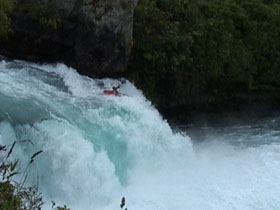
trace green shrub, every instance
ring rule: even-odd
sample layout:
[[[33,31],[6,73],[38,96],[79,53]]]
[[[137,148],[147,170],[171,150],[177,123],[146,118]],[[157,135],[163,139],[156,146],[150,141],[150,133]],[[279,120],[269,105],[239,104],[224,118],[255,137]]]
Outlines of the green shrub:
[[[10,26],[9,14],[12,10],[14,2],[13,0],[0,0],[0,38],[6,37],[8,32],[9,32]]]
[[[62,14],[57,7],[54,0],[47,1],[46,3],[43,3],[39,1],[27,0],[22,3],[21,2],[17,2],[15,10],[16,12],[15,16],[16,15],[20,17],[26,17],[31,19],[35,21],[43,28],[50,31],[55,31],[59,29],[62,25],[63,19]]]
[[[249,96],[264,87],[274,87],[260,92],[268,94],[280,88],[280,36],[280,1],[272,1],[248,0],[215,0],[207,1],[185,0],[140,0],[135,12],[134,33],[134,44],[129,65],[130,79],[134,81],[156,105],[160,107],[193,106],[210,103],[227,103],[243,94]]]
[[[0,182],[0,209],[3,210],[16,210],[21,208],[22,202],[19,196],[15,195],[15,187],[8,181],[1,182],[3,181]]]

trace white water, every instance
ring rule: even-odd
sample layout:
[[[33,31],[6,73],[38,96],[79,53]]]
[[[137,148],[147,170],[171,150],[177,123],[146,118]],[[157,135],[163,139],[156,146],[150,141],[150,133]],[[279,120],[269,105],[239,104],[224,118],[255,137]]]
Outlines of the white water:
[[[61,64],[53,65],[38,65],[18,61],[0,63],[0,144],[10,144],[15,140],[31,139],[35,145],[25,143],[17,145],[14,156],[20,157],[22,164],[27,163],[32,154],[42,149],[43,153],[37,156],[29,175],[29,184],[36,183],[39,176],[40,189],[46,202],[45,209],[51,209],[50,201],[53,200],[60,204],[65,204],[73,210],[109,210],[118,209],[122,195],[126,197],[127,209],[132,210],[274,210],[280,210],[280,140],[279,127],[263,129],[255,136],[252,127],[247,127],[248,135],[239,135],[233,138],[244,146],[233,144],[225,139],[214,138],[194,147],[187,135],[173,132],[167,123],[136,88],[128,80],[122,85],[120,91],[128,95],[119,97],[102,95],[102,90],[118,84],[118,80],[94,80],[78,75],[76,71]],[[250,138],[260,143],[257,144],[242,144]]]

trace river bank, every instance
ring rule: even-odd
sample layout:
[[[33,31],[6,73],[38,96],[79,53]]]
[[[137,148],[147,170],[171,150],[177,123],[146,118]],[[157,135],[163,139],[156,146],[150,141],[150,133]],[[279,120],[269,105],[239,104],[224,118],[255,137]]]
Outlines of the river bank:
[[[183,107],[179,107],[172,109],[159,109],[160,112],[165,119],[174,127],[178,125],[202,126],[206,126],[210,125],[215,127],[224,126],[235,124],[253,123],[254,121],[266,118],[275,115],[275,113],[280,113],[280,102],[273,100],[269,101],[244,101],[241,103],[237,104],[233,107],[220,107],[219,104],[212,104],[211,106],[196,108],[198,107],[189,107],[187,108]]]

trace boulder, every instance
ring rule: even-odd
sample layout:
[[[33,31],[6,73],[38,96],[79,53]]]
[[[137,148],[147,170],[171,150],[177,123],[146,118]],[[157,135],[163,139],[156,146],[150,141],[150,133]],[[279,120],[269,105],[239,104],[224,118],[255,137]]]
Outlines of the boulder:
[[[125,72],[128,59],[133,43],[132,37],[133,25],[133,12],[138,0],[36,0],[17,0],[15,11],[12,16],[12,22],[11,24],[13,32],[7,40],[2,40],[0,44],[0,53],[12,57],[36,61],[55,62],[62,62],[77,69],[80,73],[91,76],[117,76]]]

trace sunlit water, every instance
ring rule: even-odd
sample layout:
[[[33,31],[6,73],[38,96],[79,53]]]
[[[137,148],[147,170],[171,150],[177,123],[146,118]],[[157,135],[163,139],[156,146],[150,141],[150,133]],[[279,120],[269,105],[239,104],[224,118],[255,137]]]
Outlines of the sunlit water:
[[[126,207],[131,210],[280,210],[280,118],[275,117],[265,122],[257,124],[227,127],[222,130],[210,130],[202,143],[193,143],[186,133],[179,132],[175,133],[152,105],[129,81],[123,81],[120,90],[125,96],[104,96],[102,91],[122,82],[117,80],[105,79],[101,80],[93,79],[79,75],[76,71],[62,64],[50,65],[38,65],[21,61],[9,62],[2,61],[0,65],[0,144],[12,144],[14,140],[19,141],[29,139],[33,144],[27,142],[17,144],[13,155],[20,158],[22,166],[27,164],[33,154],[40,150],[44,152],[36,157],[29,173],[28,184],[36,184],[39,180],[39,186],[46,202],[44,209],[51,209],[51,199],[74,210],[111,210],[120,209],[120,201],[123,195],[126,199]]]

